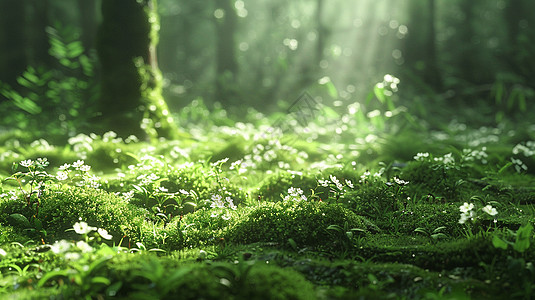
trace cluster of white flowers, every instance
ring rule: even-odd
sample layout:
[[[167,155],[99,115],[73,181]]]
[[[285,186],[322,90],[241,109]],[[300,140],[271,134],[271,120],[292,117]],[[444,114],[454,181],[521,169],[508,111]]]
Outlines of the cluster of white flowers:
[[[524,144],[518,144],[513,148],[512,153],[515,155],[517,155],[521,153],[525,156],[528,157],[534,156],[535,154],[535,141],[528,141]]]
[[[429,157],[429,153],[425,152],[426,153],[418,153],[416,154],[418,155],[414,156],[414,160],[419,161],[426,161]]]
[[[224,200],[221,195],[217,194],[212,194],[211,198],[211,202],[210,206],[213,211],[211,215],[211,217],[215,218],[216,217],[220,217],[225,220],[229,220],[231,217],[230,213],[228,209],[235,210],[237,209],[237,207],[234,203],[232,198],[228,197],[227,196]]]
[[[465,221],[471,220],[469,221],[474,221],[478,216],[475,210],[475,206],[473,203],[469,203],[465,202],[464,204],[459,207],[460,213],[461,211],[461,216],[458,223],[463,224],[467,222]],[[487,205],[481,209],[483,212],[491,216],[494,216],[498,214],[498,212],[495,208],[490,205]]]
[[[87,173],[91,170],[91,166],[85,164],[84,160],[78,160],[70,164],[64,164],[58,168],[59,170],[56,174],[56,179],[60,181],[64,181],[72,177],[76,180],[81,180],[77,185],[86,185],[93,188],[100,188],[100,178],[94,175]]]
[[[74,243],[64,240],[60,240],[53,243],[50,247],[53,253],[58,254],[63,254],[63,258],[66,260],[78,260],[81,256],[82,253],[87,253],[91,252],[95,249],[85,241],[81,240]],[[73,228],[76,233],[83,235],[87,235],[95,230],[103,239],[111,240],[112,236],[104,229],[90,226],[85,222],[81,221],[74,224]]]
[[[453,156],[452,157],[452,153],[448,153],[442,157],[436,157],[435,156],[434,161],[441,162],[446,165],[450,165],[455,163],[455,160]]]
[[[409,184],[409,181],[407,181],[400,179],[396,177],[393,177],[393,179],[396,184],[404,186],[405,185]]]
[[[463,149],[463,158],[461,158],[465,161],[473,161],[477,160],[481,162],[483,164],[487,164],[488,160],[487,162],[488,155],[486,152],[487,148],[482,146],[481,150]]]
[[[283,199],[283,201],[292,201],[290,200],[297,201],[306,201],[308,200],[306,196],[304,194],[303,190],[299,188],[290,187],[288,190],[288,195],[286,195]]]
[[[527,171],[528,167],[519,159],[511,158],[511,160],[515,169],[518,172],[516,173],[520,173],[526,171]]]
[[[14,191],[12,190],[5,193],[0,194],[0,199],[9,197],[9,199],[13,201],[18,199],[17,193]]]

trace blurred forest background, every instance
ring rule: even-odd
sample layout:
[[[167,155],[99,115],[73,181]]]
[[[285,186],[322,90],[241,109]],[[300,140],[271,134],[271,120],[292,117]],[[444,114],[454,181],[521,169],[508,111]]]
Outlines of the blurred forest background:
[[[466,116],[468,120],[489,123],[500,122],[506,118],[516,118],[529,111],[534,96],[535,52],[535,2],[527,0],[299,0],[290,1],[214,0],[207,1],[159,0],[156,9],[159,16],[158,68],[163,76],[163,96],[174,117],[187,106],[204,105],[214,109],[224,108],[235,120],[246,119],[250,113],[258,111],[266,114],[284,111],[303,91],[307,91],[324,105],[334,109],[357,102],[364,105],[376,83],[383,81],[385,73],[400,78],[399,91],[393,99],[398,107],[404,105],[414,115],[425,117],[475,108],[479,113]],[[94,130],[103,80],[111,80],[103,75],[102,66],[97,50],[98,30],[103,21],[102,2],[119,3],[114,0],[0,0],[0,90],[0,128],[15,128],[51,135],[72,136],[79,132]],[[116,11],[117,19],[127,30],[129,15]],[[145,4],[153,1],[136,1]],[[390,88],[397,90],[396,83]]]

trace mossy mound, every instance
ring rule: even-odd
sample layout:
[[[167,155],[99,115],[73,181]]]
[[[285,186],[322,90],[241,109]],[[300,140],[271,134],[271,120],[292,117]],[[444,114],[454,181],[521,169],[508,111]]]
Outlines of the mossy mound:
[[[258,197],[263,201],[272,201],[276,202],[282,200],[281,195],[285,195],[290,187],[300,188],[306,195],[310,195],[310,190],[315,190],[315,194],[328,196],[328,188],[319,187],[316,178],[310,175],[304,175],[301,173],[282,171],[271,175],[261,182],[258,191]]]
[[[259,263],[253,264],[242,262],[237,264],[221,263],[216,263],[212,265],[200,264],[179,264],[175,261],[160,258],[150,255],[120,255],[113,258],[109,265],[110,269],[109,276],[112,281],[119,281],[123,283],[116,296],[122,299],[274,299],[316,299],[316,295],[312,284],[305,279],[301,274],[293,270]]]
[[[72,187],[59,191],[51,190],[43,194],[39,211],[39,215],[48,234],[49,238],[56,239],[66,234],[65,230],[72,228],[73,224],[80,221],[84,221],[93,226],[106,229],[119,241],[124,234],[129,234],[135,231],[136,223],[145,218],[147,211],[131,205],[125,200],[113,194],[104,191],[91,188],[79,187]]]
[[[298,246],[331,247],[338,240],[336,236],[331,234],[326,228],[331,225],[337,225],[343,228],[357,228],[366,230],[367,226],[364,218],[356,215],[349,210],[338,204],[327,204],[322,202],[302,201],[295,202],[291,201],[276,203],[266,203],[254,209],[233,227],[229,230],[229,239],[239,243],[270,242],[274,242],[285,246],[291,238]]]

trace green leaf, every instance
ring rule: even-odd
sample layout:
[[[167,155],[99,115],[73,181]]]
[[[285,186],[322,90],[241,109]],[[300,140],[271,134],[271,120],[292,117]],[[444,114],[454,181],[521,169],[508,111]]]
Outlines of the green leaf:
[[[32,227],[29,221],[24,215],[16,213],[9,215],[10,222],[13,226],[20,227],[24,228],[24,229]]]
[[[515,243],[513,247],[516,251],[521,252],[521,253],[528,249],[530,245],[530,239],[531,233],[533,229],[532,225],[529,223],[525,225],[520,227],[516,233],[516,238]]]
[[[103,284],[107,286],[111,284],[111,281],[107,278],[99,276],[98,277],[94,277],[90,280],[92,284],[93,283],[98,283]]]
[[[508,244],[496,235],[494,235],[492,241],[493,246],[496,248],[502,249],[506,250],[508,246]]]
[[[68,273],[68,270],[60,270],[56,271],[52,271],[47,273],[40,279],[38,283],[38,287],[43,287],[47,282],[55,277],[67,277]]]

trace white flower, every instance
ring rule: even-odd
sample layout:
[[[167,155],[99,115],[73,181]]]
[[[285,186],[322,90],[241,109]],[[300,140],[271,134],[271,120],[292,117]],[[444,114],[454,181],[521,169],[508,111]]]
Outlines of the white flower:
[[[59,167],[59,170],[64,171],[70,168],[72,166],[69,164],[65,164],[67,163],[63,164],[63,165]]]
[[[87,172],[92,168],[88,165],[81,165],[79,168],[80,171],[85,172]]]
[[[353,189],[354,187],[353,182],[352,184],[351,180],[347,180],[347,178],[345,181],[347,186]]]
[[[443,159],[443,163],[446,164],[451,164],[455,163],[455,160],[453,156],[452,157],[452,153],[447,153],[449,154],[444,155]]]
[[[475,216],[473,211],[468,211],[470,212],[463,212],[459,221],[460,224],[464,224],[466,221],[470,219],[471,219],[472,221]]]
[[[103,238],[107,240],[111,240],[113,236],[108,233],[107,230],[106,230],[102,228],[98,228],[97,231],[99,235]]]
[[[497,210],[490,205],[488,205],[482,208],[483,211],[491,216],[496,216],[494,215],[498,214]]]
[[[77,260],[82,256],[79,253],[73,252],[67,252],[69,253],[65,253],[64,257],[66,260],[75,261],[73,260]]]
[[[459,208],[462,213],[466,213],[470,211],[474,208],[474,204],[471,203],[469,204],[466,202],[461,206]]]
[[[393,178],[395,182],[399,185],[406,185],[410,182],[402,180],[396,177],[395,177]]]
[[[20,165],[24,167],[28,167],[32,165],[33,164],[32,160],[28,159],[28,160],[21,161],[20,164]]]
[[[84,161],[82,160],[77,160],[77,161],[72,164],[72,165],[75,169],[79,169],[80,167],[84,165]]]
[[[217,194],[212,194],[211,198],[212,200],[212,202],[210,206],[212,208],[225,208],[225,206],[221,196]]]
[[[228,207],[232,209],[232,210],[236,210],[237,208],[235,204],[233,203],[233,199],[229,197],[226,197],[225,200],[227,201],[228,205]]]
[[[59,171],[56,176],[57,179],[61,181],[68,179],[68,175],[67,172],[61,171]]]
[[[72,244],[65,240],[59,240],[61,241],[56,241],[55,243],[51,245],[51,250],[56,254],[63,253],[69,250]]]
[[[6,256],[7,255],[6,251],[0,248],[0,256]]]
[[[422,161],[426,159],[425,158],[429,157],[429,153],[418,153],[416,154],[418,155],[414,156],[414,160],[418,161]]]
[[[324,180],[318,179],[319,186],[320,185],[324,187],[328,187],[329,182],[328,180]]]
[[[88,244],[84,241],[80,241],[76,242],[76,247],[80,249],[83,253],[85,253],[93,251],[93,248]]]
[[[79,234],[86,234],[97,229],[96,227],[92,227],[90,226],[85,222],[78,222],[73,225],[73,227],[74,231]]]

